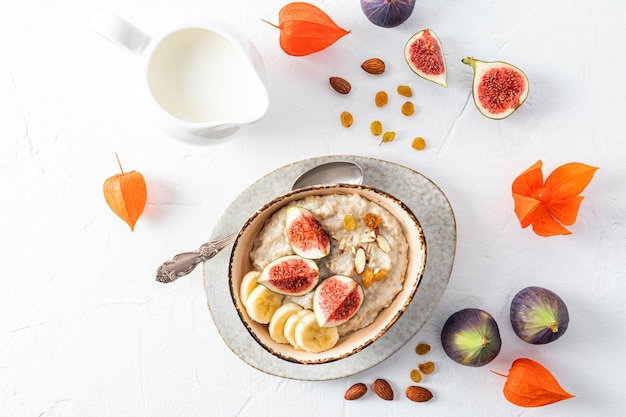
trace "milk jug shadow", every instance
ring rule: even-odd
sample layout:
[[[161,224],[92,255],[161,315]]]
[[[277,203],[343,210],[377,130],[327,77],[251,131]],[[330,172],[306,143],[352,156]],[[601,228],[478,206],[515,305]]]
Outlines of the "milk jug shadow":
[[[245,125],[256,122],[264,116],[268,108],[269,101],[262,58],[253,44],[237,30],[222,22],[207,18],[199,18],[184,22],[151,37],[120,17],[108,11],[102,10],[95,14],[91,22],[91,29],[134,55],[138,57],[139,77],[147,104],[163,128],[172,135],[184,141],[195,143],[211,143],[231,135]]]

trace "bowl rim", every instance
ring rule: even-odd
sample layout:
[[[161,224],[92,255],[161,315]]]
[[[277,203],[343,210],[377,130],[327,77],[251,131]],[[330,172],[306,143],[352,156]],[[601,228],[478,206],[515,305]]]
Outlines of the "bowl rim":
[[[427,262],[427,246],[424,231],[418,219],[410,208],[401,200],[389,193],[376,187],[360,184],[335,183],[314,185],[292,190],[273,198],[264,204],[248,217],[238,232],[229,256],[228,265],[228,284],[231,300],[241,322],[255,342],[272,355],[288,362],[305,365],[323,364],[340,360],[352,356],[372,344],[384,335],[398,320],[406,310],[414,298],[424,276]],[[234,289],[233,277],[233,263],[237,249],[241,243],[240,239],[249,226],[262,214],[266,213],[267,209],[274,208],[267,216],[266,220],[282,208],[290,203],[315,191],[321,191],[321,195],[331,195],[334,190],[345,194],[355,192],[364,198],[376,204],[381,204],[361,194],[364,191],[373,193],[398,206],[407,216],[410,221],[410,225],[394,216],[402,224],[404,234],[408,228],[414,228],[418,231],[419,241],[413,242],[407,239],[409,247],[416,245],[421,246],[421,261],[417,268],[415,278],[408,293],[393,315],[375,334],[353,348],[337,355],[323,357],[324,352],[320,352],[315,359],[295,358],[273,348],[265,343],[252,327],[242,311],[238,302],[238,290]],[[394,297],[391,303],[393,304],[404,289],[407,278],[405,273],[402,289]],[[376,320],[372,323],[357,331],[364,330],[375,324]],[[390,305],[381,311],[392,306]]]

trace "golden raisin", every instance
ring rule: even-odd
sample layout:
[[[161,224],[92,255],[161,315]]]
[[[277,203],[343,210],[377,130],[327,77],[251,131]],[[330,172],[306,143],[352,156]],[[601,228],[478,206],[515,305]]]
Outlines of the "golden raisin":
[[[377,214],[373,213],[367,213],[364,218],[365,223],[368,228],[374,229],[378,228],[382,222],[382,219]]]
[[[346,215],[343,219],[343,226],[346,231],[352,231],[354,230],[356,226],[356,222],[355,218],[351,215]]]
[[[375,281],[379,281],[383,279],[387,274],[387,270],[385,269],[378,269],[374,271],[373,280]]]
[[[410,116],[414,114],[414,105],[412,102],[408,101],[403,104],[401,110],[403,115],[404,114],[406,116]]]
[[[425,149],[426,145],[426,144],[425,140],[421,137],[417,137],[413,139],[412,144],[412,148],[419,151]]]
[[[361,280],[364,288],[369,288],[369,287],[374,280],[374,272],[370,269],[365,269],[361,275]]]
[[[408,86],[404,85],[400,85],[397,87],[397,91],[399,95],[407,97],[411,97],[412,95],[412,89]]]
[[[343,111],[340,116],[342,125],[347,128],[351,126],[353,122],[353,117],[351,113],[347,111]]]
[[[416,346],[415,350],[418,355],[423,355],[429,352],[431,348],[429,344],[424,343],[420,343]]]
[[[379,91],[378,93],[377,91],[375,98],[375,103],[378,108],[385,106],[388,102],[388,94],[384,91]]]
[[[422,377],[422,376],[419,370],[417,369],[413,369],[410,373],[410,377],[413,382],[418,383],[421,381]]]
[[[391,131],[388,131],[383,134],[382,142],[392,142],[395,138],[395,132]]]
[[[375,136],[378,136],[382,134],[382,124],[380,121],[376,120],[371,123],[370,128],[371,133]]]
[[[423,373],[426,374],[431,374],[435,369],[435,364],[431,361],[430,361],[418,365],[419,370]]]

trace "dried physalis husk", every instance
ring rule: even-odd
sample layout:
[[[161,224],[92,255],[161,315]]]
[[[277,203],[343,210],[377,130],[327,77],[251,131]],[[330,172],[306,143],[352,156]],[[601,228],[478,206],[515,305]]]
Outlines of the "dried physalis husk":
[[[347,111],[343,111],[340,116],[341,121],[342,125],[343,126],[347,128],[351,126],[353,123],[353,117],[351,113]]]
[[[414,110],[414,105],[412,102],[408,101],[402,105],[402,106],[401,110],[403,115],[408,116],[410,116],[414,114],[415,108]]]
[[[382,124],[380,121],[376,120],[370,124],[370,129],[371,133],[375,136],[380,136],[382,133],[383,127],[382,129]]]
[[[147,199],[147,189],[145,180],[142,174],[136,171],[124,172],[116,154],[121,173],[113,176],[106,179],[103,186],[103,192],[105,200],[113,212],[128,224],[133,232],[136,222],[143,212]]]
[[[423,373],[427,375],[433,373],[435,369],[435,364],[431,361],[423,363],[422,363],[418,365],[419,370]]]
[[[412,94],[412,90],[409,86],[405,85],[400,85],[397,87],[397,91],[399,95],[406,97],[411,97],[413,93]]]
[[[420,150],[424,150],[426,146],[426,144],[425,140],[421,137],[417,137],[415,138],[414,138],[411,145],[413,149],[420,151]]]
[[[415,351],[418,355],[424,355],[429,352],[431,348],[429,344],[425,343],[420,343],[416,346]]]
[[[388,103],[388,94],[384,91],[380,91],[376,93],[375,98],[375,102],[376,106],[380,108],[384,106]]]

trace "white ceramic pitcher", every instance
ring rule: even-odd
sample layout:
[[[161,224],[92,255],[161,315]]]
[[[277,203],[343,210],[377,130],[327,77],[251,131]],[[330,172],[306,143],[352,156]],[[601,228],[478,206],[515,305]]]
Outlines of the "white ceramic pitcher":
[[[223,22],[207,18],[187,21],[151,37],[120,17],[103,9],[92,18],[91,29],[139,57],[139,77],[146,90],[148,101],[165,129],[176,137],[190,141],[207,143],[207,139],[223,138],[237,131],[241,126],[256,122],[264,116],[268,107],[268,95],[264,82],[264,70],[261,57],[254,45],[238,31]]]

